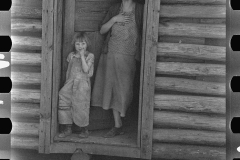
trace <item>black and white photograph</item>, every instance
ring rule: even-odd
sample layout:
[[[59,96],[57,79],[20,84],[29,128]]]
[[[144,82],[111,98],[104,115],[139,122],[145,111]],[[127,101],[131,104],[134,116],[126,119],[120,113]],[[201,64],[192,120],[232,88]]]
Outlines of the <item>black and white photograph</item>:
[[[227,149],[226,135],[228,134],[227,107],[230,103],[228,89],[228,74],[240,74],[240,72],[231,72],[230,61],[226,53],[230,53],[226,47],[228,43],[227,32],[227,10],[229,0],[12,0],[11,13],[11,78],[12,82],[11,99],[11,117],[12,125],[10,149],[11,153],[11,160],[136,160],[140,159],[163,160],[226,160]]]

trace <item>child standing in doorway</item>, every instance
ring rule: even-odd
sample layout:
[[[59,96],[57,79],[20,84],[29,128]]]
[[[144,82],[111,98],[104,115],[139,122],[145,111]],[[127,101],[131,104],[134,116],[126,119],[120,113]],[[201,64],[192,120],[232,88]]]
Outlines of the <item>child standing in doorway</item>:
[[[60,139],[61,138],[68,136],[72,134],[72,129],[71,129],[73,122],[78,126],[81,127],[81,131],[82,131],[79,135],[80,138],[87,138],[89,134],[87,127],[89,124],[89,115],[90,103],[91,87],[90,78],[93,74],[94,66],[94,55],[87,51],[90,45],[90,41],[84,32],[76,34],[73,39],[72,43],[73,47],[73,51],[67,56],[68,67],[66,75],[66,81],[59,93],[59,103],[58,116],[59,124],[65,125],[65,129],[59,134]]]

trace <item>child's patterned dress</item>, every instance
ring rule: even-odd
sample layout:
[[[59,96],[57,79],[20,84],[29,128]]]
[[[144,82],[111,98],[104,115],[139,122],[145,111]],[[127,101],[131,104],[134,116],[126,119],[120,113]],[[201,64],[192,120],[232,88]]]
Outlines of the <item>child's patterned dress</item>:
[[[91,53],[89,53],[85,56],[87,64],[90,60],[92,63],[92,65],[88,73],[85,73],[82,68],[82,65],[81,58],[77,58],[73,53],[70,53],[67,59],[68,63],[69,62],[67,71],[66,76],[66,81],[62,89],[60,90],[59,95],[59,106],[58,115],[59,123],[62,124],[72,124],[73,122],[77,125],[81,127],[86,127],[89,123],[89,113],[90,105],[91,87],[90,78],[93,74],[94,65],[94,55]]]

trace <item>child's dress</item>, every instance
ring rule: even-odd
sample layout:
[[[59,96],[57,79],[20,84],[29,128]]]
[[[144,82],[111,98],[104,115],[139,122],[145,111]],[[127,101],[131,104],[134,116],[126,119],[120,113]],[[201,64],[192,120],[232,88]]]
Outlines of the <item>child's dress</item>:
[[[90,105],[91,87],[90,78],[93,74],[94,65],[94,56],[92,53],[88,53],[85,57],[86,58],[86,62],[92,62],[92,65],[88,73],[85,73],[82,68],[82,65],[81,58],[77,58],[73,53],[70,53],[67,59],[68,63],[69,62],[67,71],[66,76],[66,81],[62,89],[60,90],[59,95],[59,104],[58,115],[59,123],[62,124],[72,124],[73,122],[77,125],[81,127],[86,127],[89,123],[89,113]]]

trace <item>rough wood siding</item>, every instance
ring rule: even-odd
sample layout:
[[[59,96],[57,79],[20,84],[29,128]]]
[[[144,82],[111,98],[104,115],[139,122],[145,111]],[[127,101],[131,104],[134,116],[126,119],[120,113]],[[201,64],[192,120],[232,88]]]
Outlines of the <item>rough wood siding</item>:
[[[11,92],[11,101],[12,113],[13,129],[11,133],[11,142],[12,148],[34,149],[38,149],[39,137],[38,131],[39,123],[40,94],[41,70],[41,46],[42,41],[41,37],[42,31],[42,0],[12,0],[11,17],[12,41],[13,43],[11,53],[12,54],[11,61],[12,67],[11,76],[13,83],[13,88]]]
[[[158,53],[156,69],[155,96],[155,107],[153,121],[154,126],[153,135],[153,158],[190,160],[191,159],[199,160],[201,159],[216,160],[225,160],[226,156],[225,149],[226,144],[225,139],[225,133],[226,119],[225,114],[226,110],[225,85],[226,68],[225,61],[226,56],[225,39],[226,35],[225,28],[226,28],[225,19],[226,14],[225,7],[225,0],[161,0],[159,34]]]

